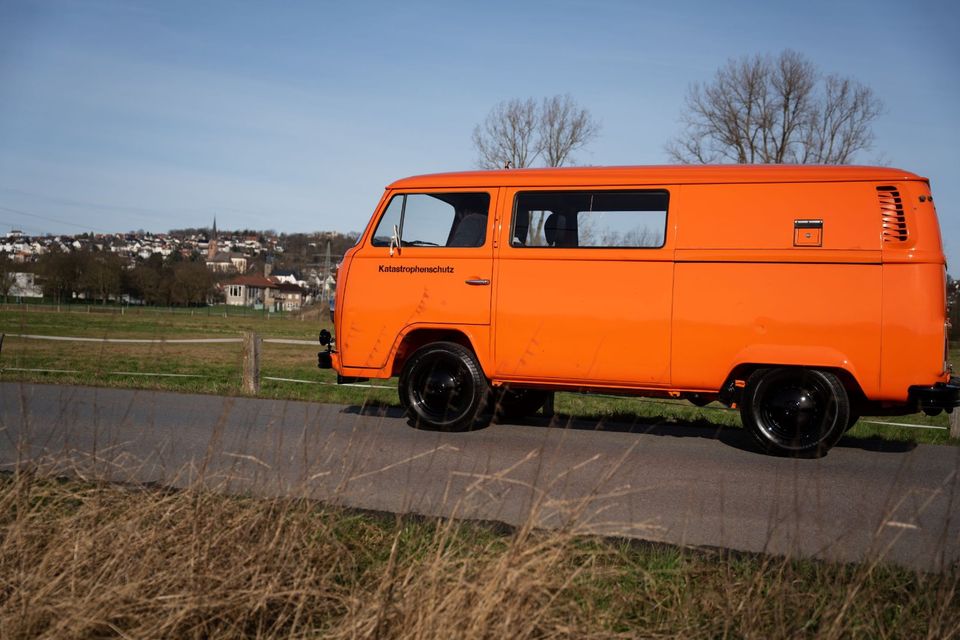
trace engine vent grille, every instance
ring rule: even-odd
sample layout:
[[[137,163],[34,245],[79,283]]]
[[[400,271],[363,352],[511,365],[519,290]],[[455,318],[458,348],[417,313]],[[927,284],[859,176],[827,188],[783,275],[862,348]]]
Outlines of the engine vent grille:
[[[908,238],[908,232],[902,200],[898,190],[891,186],[881,186],[877,188],[882,219],[882,238],[884,243],[906,242]]]

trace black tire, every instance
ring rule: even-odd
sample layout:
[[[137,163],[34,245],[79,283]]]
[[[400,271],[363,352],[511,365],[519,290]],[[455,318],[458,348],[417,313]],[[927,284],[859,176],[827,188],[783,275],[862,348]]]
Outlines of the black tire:
[[[416,351],[407,361],[399,379],[398,390],[401,402],[414,427],[445,431],[464,430],[479,426],[490,417],[484,414],[490,396],[489,385],[473,353],[461,345],[449,342],[437,342],[425,346]]]
[[[495,415],[497,419],[513,419],[527,417],[533,415],[543,407],[549,396],[549,392],[536,389],[512,389],[508,387],[504,387],[496,391]]]
[[[861,415],[851,407],[850,414],[848,418],[847,425],[844,431],[846,432],[852,429],[857,423],[860,419]]]
[[[823,455],[838,441],[848,427],[851,411],[849,398],[843,385],[835,375],[826,371],[796,368],[759,369],[747,381],[742,401],[741,412],[742,421],[765,451],[775,454],[802,457],[813,457]]]

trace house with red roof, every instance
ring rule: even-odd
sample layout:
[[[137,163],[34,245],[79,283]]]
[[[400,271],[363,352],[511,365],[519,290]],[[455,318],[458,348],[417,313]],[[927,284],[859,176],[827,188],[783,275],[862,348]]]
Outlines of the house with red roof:
[[[266,309],[270,311],[298,311],[303,305],[308,292],[299,285],[281,281],[276,278],[259,275],[240,275],[227,281],[221,285],[227,305],[251,307],[257,309]]]
[[[276,309],[277,296],[279,285],[274,281],[262,275],[240,275],[226,282],[222,285],[225,296],[225,301],[227,305],[251,307],[257,309],[265,309],[272,310]]]
[[[303,306],[305,298],[307,292],[303,288],[296,284],[281,281],[277,283],[277,289],[275,294],[275,298],[280,309],[284,311],[298,311]]]

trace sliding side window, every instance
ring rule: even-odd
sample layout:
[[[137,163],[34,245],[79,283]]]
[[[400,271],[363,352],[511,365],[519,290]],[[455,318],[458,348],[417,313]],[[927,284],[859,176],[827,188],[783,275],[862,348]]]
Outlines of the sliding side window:
[[[645,248],[658,248],[664,246],[669,195],[665,190],[646,190],[642,191],[552,191],[522,192],[516,196],[512,226],[512,247]]]

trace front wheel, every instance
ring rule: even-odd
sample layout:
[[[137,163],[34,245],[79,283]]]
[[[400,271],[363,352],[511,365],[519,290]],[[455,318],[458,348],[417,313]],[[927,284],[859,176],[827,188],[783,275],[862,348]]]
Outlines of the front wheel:
[[[803,457],[822,455],[837,442],[847,428],[851,414],[849,397],[843,385],[835,375],[827,371],[796,368],[777,368],[756,371],[747,381],[741,408],[741,416],[744,424],[763,448],[770,453]]]
[[[490,395],[488,383],[473,353],[462,345],[450,342],[437,342],[425,346],[416,351],[407,361],[399,378],[398,389],[401,401],[414,425],[420,428],[448,431],[465,430],[480,424]]]

